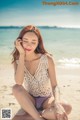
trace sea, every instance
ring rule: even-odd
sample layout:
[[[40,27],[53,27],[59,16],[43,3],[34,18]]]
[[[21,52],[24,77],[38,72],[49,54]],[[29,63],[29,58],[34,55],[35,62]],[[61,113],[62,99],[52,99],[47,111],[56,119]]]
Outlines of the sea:
[[[75,67],[80,67],[80,28],[68,28],[60,27],[52,26],[54,27],[44,26],[36,26],[38,27],[40,31],[42,36],[45,49],[51,54],[52,54],[53,58],[57,65],[58,66]],[[20,32],[24,26],[1,26],[0,29],[0,64],[10,64],[11,62],[12,57],[11,54],[14,48],[14,42],[18,36]]]

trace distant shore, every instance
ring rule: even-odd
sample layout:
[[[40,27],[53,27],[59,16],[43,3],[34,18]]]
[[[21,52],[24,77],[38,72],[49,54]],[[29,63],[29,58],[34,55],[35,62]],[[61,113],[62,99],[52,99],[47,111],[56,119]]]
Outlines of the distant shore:
[[[73,27],[69,27],[59,26],[37,26],[35,27],[46,29],[80,29],[80,28]],[[18,28],[22,28],[26,26],[14,26],[10,25],[12,26],[0,26],[0,29],[4,29],[15,28],[15,29]]]

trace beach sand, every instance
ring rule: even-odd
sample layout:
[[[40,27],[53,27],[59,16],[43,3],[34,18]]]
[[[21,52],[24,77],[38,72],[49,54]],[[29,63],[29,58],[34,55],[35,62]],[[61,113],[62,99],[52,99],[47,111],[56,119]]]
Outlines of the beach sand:
[[[62,101],[63,99],[67,100],[72,106],[72,111],[70,115],[69,116],[69,120],[80,120],[80,68],[74,68],[64,67],[56,66],[56,73],[58,82],[60,89],[60,95],[61,93],[60,97]],[[20,108],[20,106],[16,100],[12,93],[12,87],[15,83],[14,79],[14,75],[13,66],[9,64],[9,65],[4,64],[5,65],[1,64],[3,65],[0,65],[0,109],[3,108],[11,108],[12,110],[12,117],[14,117],[17,112]],[[12,119],[15,120],[23,120],[21,117],[17,117],[16,119]],[[28,120],[28,117],[27,119],[25,115],[24,118],[24,120],[27,120]],[[31,119],[29,117],[29,120],[31,120],[33,119]],[[0,117],[1,119],[1,115]]]

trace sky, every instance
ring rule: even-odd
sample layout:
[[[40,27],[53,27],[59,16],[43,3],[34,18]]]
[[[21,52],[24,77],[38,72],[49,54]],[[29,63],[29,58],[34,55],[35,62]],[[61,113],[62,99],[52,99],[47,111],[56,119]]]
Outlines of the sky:
[[[73,27],[80,28],[80,0],[0,0],[0,26],[23,26],[31,24],[39,26],[54,26],[69,27]],[[73,4],[73,2],[77,2],[78,4],[76,5],[58,5],[54,6],[53,3],[54,3],[58,4],[55,2],[68,2],[66,3],[69,4],[68,3]],[[47,4],[45,4],[43,6],[43,2]]]

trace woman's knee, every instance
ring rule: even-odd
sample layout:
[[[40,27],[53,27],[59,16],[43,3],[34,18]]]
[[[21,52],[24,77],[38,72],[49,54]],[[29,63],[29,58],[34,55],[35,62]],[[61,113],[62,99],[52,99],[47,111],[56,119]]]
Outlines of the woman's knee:
[[[44,109],[41,114],[42,117],[46,119],[56,119],[55,111],[53,107],[45,109]]]
[[[62,104],[62,105],[64,108],[67,114],[70,114],[72,110],[72,106],[69,104]]]
[[[72,110],[72,107],[69,103],[66,107],[66,110],[67,114],[70,114]]]
[[[22,85],[15,84],[12,88],[12,91],[14,95],[21,92],[22,90]]]

